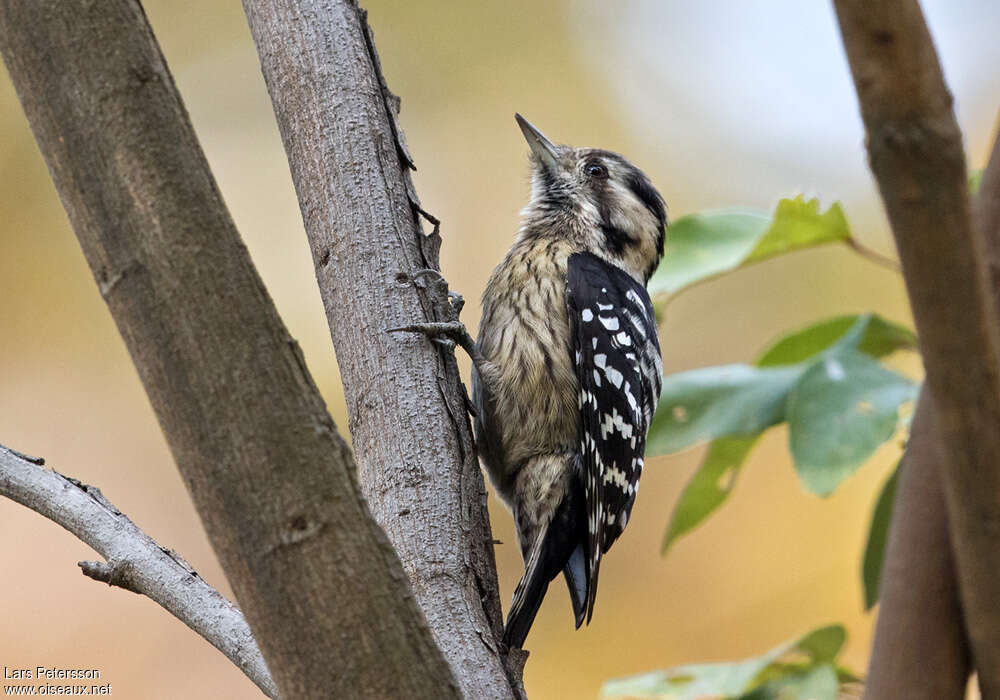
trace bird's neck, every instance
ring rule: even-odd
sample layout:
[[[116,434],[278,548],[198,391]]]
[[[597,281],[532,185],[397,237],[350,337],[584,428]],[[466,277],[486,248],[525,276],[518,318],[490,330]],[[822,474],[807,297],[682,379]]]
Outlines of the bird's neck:
[[[550,241],[567,242],[574,251],[589,252],[623,270],[644,287],[657,261],[654,244],[644,245],[645,238],[631,231],[611,230],[602,227],[600,223],[583,214],[560,211],[549,211],[530,205],[522,211],[521,227],[515,240],[515,247]]]

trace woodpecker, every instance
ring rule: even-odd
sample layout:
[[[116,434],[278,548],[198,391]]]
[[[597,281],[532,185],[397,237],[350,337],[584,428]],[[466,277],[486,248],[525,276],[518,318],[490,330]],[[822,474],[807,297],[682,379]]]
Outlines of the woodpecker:
[[[531,199],[521,213],[521,227],[508,254],[492,273],[482,297],[482,318],[477,342],[459,322],[417,324],[401,328],[460,343],[473,359],[472,392],[479,457],[501,498],[513,511],[525,566],[507,618],[503,640],[512,647],[522,647],[550,582],[561,572],[567,581],[577,629],[593,615],[601,558],[626,528],[638,489],[647,432],[660,394],[662,366],[653,307],[645,286],[663,255],[667,220],[664,201],[645,174],[620,155],[606,150],[555,145],[520,115],[514,116],[530,147]]]

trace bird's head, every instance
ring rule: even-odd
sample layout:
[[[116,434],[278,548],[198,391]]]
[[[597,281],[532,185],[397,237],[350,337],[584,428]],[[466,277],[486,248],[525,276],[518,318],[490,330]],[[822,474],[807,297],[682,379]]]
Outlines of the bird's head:
[[[516,119],[531,149],[532,177],[531,201],[522,213],[522,236],[550,235],[570,238],[583,249],[616,264],[644,284],[655,270],[663,254],[665,229],[667,222],[664,200],[645,174],[622,156],[606,150],[555,145],[518,113]]]

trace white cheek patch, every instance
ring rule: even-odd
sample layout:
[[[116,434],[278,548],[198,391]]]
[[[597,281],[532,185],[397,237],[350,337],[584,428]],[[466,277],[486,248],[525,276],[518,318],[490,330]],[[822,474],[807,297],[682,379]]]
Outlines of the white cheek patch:
[[[651,225],[655,225],[654,218],[647,208],[630,189],[622,185],[618,180],[610,184],[614,194],[614,200],[617,205],[612,212],[612,224],[627,231],[642,231]]]

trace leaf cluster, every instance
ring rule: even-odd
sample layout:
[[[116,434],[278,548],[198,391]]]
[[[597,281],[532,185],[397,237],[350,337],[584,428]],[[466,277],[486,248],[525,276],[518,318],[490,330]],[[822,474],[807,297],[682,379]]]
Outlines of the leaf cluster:
[[[787,641],[759,656],[735,662],[684,665],[673,668],[610,681],[603,686],[601,697],[608,700],[615,698],[646,698],[668,700],[704,700],[711,697],[720,700],[784,700],[834,698],[841,683],[856,680],[853,674],[836,664],[846,639],[845,629],[840,625],[831,625],[816,629],[801,637]]]
[[[900,350],[917,351],[917,338],[913,330],[872,313],[827,318],[783,335],[762,351],[753,363],[700,368],[666,376],[647,442],[647,455],[669,454],[708,442],[702,462],[675,505],[661,545],[663,552],[707,519],[728,499],[755,444],[767,430],[785,424],[795,469],[806,492],[826,497],[907,424],[907,408],[916,398],[920,384],[884,365],[883,359]],[[669,301],[687,288],[780,254],[838,242],[874,261],[894,266],[855,240],[841,206],[837,202],[822,212],[817,199],[782,199],[771,214],[741,208],[699,213],[681,218],[669,227],[665,258],[648,285],[661,318]],[[833,624],[789,641],[760,656],[738,662],[688,665],[612,681],[605,685],[602,697],[751,700],[808,698],[834,700],[842,683],[856,679],[835,662],[845,640],[844,627]],[[897,473],[892,473],[877,500],[862,565],[866,609],[875,605]]]

